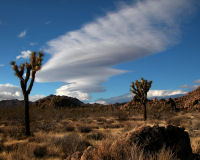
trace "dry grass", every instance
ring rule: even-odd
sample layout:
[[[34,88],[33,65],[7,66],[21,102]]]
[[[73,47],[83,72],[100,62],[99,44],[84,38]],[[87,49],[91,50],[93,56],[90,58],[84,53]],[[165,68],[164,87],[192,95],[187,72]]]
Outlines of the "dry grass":
[[[60,160],[64,159],[78,151],[81,152],[86,149],[90,145],[98,148],[93,157],[94,160],[114,160],[122,160],[120,159],[129,160],[146,160],[144,159],[153,160],[175,160],[176,158],[170,150],[163,149],[155,155],[146,155],[139,149],[133,146],[130,148],[119,148],[115,151],[111,150],[113,140],[125,132],[144,126],[158,124],[164,126],[167,124],[172,124],[187,128],[186,129],[190,134],[192,148],[194,153],[200,154],[200,123],[199,121],[200,117],[199,113],[195,112],[190,113],[186,112],[172,113],[171,111],[161,110],[158,112],[148,111],[148,120],[144,123],[142,116],[142,111],[136,112],[134,110],[122,111],[118,107],[110,106],[99,106],[95,107],[70,108],[62,109],[56,109],[52,108],[48,109],[35,108],[31,107],[30,113],[31,117],[31,131],[34,135],[28,138],[24,136],[24,129],[23,122],[24,116],[22,107],[0,108],[0,160],[37,160],[41,159],[50,160]]]

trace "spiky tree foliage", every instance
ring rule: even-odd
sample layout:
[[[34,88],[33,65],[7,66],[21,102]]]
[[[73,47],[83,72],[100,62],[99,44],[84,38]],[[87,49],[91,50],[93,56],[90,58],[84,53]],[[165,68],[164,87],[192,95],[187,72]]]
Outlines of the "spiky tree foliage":
[[[22,64],[18,66],[15,61],[13,61],[9,64],[11,64],[16,76],[19,78],[22,91],[24,98],[25,116],[25,125],[26,135],[29,136],[30,136],[30,127],[29,110],[29,95],[32,89],[34,83],[35,77],[36,72],[40,70],[42,65],[43,55],[43,53],[42,52],[36,53],[38,52],[32,52],[30,58],[30,63],[27,62]],[[29,81],[30,78],[30,83]]]
[[[143,104],[144,112],[144,120],[148,119],[147,118],[146,108],[146,104],[148,99],[147,98],[147,93],[151,87],[152,81],[148,81],[143,79],[142,77],[141,80],[141,81],[136,80],[135,82],[132,82],[130,91],[134,94],[134,100],[138,101],[138,103],[139,101],[142,106]]]

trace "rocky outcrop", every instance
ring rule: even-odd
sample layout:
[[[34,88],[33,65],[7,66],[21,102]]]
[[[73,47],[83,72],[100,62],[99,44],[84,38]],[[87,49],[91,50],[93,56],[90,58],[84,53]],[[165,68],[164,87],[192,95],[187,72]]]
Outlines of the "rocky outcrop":
[[[175,102],[179,109],[180,108],[191,109],[195,109],[200,110],[200,87],[198,87],[198,88],[190,92],[184,96],[177,98],[174,99]]]
[[[194,160],[193,156],[188,133],[184,131],[184,128],[180,128],[175,126],[168,125],[170,126],[164,127],[155,126],[151,127],[149,126],[141,128],[135,131],[131,131],[124,134],[118,138],[108,145],[110,147],[100,146],[96,148],[91,146],[90,146],[83,152],[81,157],[79,153],[79,158],[73,160],[95,160],[99,159],[126,160],[130,159],[131,156],[133,160],[134,159],[138,159],[142,155],[144,159],[149,159],[151,155],[155,155],[161,152],[162,149],[170,150],[175,155],[177,159],[184,160]],[[72,157],[71,158],[68,160],[72,160]]]
[[[113,144],[111,149],[113,153],[118,152],[119,154],[119,152],[123,153],[123,152],[119,150],[119,148],[123,150],[129,146],[133,146],[135,145],[141,149],[139,150],[143,150],[144,154],[154,154],[158,152],[164,147],[167,149],[171,149],[180,160],[191,160],[192,158],[192,150],[191,148],[189,136],[187,132],[185,132],[183,128],[181,128],[174,126],[168,125],[170,126],[164,127],[155,126],[151,127],[145,127],[140,129],[136,131],[129,132],[123,135],[115,142]]]

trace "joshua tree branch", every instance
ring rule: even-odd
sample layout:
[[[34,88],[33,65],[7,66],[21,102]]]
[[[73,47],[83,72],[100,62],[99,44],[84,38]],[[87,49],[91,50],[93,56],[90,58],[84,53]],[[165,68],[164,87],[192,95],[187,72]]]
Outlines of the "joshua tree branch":
[[[29,85],[29,87],[27,91],[27,92],[29,95],[32,89],[35,78],[36,71],[33,71],[32,69],[32,77],[31,81]]]

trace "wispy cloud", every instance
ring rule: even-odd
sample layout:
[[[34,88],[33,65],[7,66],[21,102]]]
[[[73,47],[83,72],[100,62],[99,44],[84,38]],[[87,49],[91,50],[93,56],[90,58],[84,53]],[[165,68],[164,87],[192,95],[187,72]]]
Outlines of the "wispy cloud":
[[[27,30],[25,30],[21,32],[18,36],[20,38],[22,38],[26,36],[27,32]]]
[[[50,53],[51,57],[38,74],[37,80],[42,82],[51,81],[62,81],[67,83],[56,91],[57,94],[64,94],[69,96],[76,97],[82,100],[89,99],[91,92],[101,92],[106,90],[101,85],[111,77],[128,72],[126,71],[112,68],[112,66],[125,62],[160,52],[177,43],[177,38],[180,32],[179,28],[180,20],[184,15],[186,9],[189,10],[192,3],[192,1],[184,0],[144,0],[128,6],[124,6],[115,12],[109,13],[105,16],[97,19],[95,21],[85,25],[79,30],[72,31],[48,42],[48,48],[46,52]]]
[[[149,99],[150,98],[151,99],[155,97],[162,98],[175,97],[186,94],[187,92],[188,91],[180,90],[150,90],[147,95]]]
[[[193,90],[199,87],[200,83],[200,79],[193,81],[194,84],[192,85],[185,84],[179,87],[180,88],[184,89]]]
[[[45,24],[47,25],[52,23],[52,21],[46,21]]]
[[[198,83],[199,84],[200,83],[200,79],[196,80],[192,83]]]
[[[29,44],[30,46],[34,46],[37,45],[37,42],[30,42]]]
[[[194,84],[196,85],[190,85],[192,86],[185,84],[179,87],[179,88],[192,90],[197,88],[199,85]]]
[[[21,54],[16,57],[16,59],[20,59],[21,58],[25,59],[29,58],[32,52],[29,50],[25,50],[27,51],[21,51]]]
[[[6,66],[4,64],[0,64],[0,67]]]
[[[148,98],[151,99],[155,98],[155,97],[159,99],[162,98],[167,98],[172,97],[172,98],[176,97],[181,96],[187,93],[186,91],[180,90],[150,90],[148,93]],[[121,103],[128,102],[133,98],[133,94],[129,93],[126,94],[118,96],[105,99],[99,99],[95,102],[97,103],[104,104],[108,104]]]

